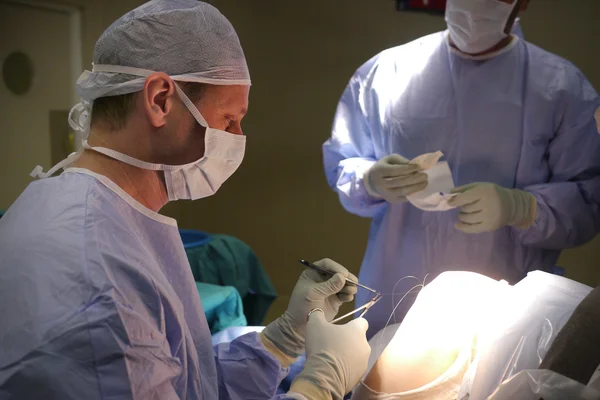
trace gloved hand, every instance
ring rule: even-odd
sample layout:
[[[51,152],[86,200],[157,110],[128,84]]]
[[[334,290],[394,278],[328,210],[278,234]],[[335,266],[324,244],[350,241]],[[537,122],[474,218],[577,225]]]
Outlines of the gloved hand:
[[[339,264],[329,259],[324,259],[314,264],[337,273],[333,276],[322,275],[316,270],[309,268],[302,273],[292,293],[288,307],[284,314],[266,327],[260,335],[264,346],[279,359],[283,366],[289,365],[303,352],[306,332],[307,316],[312,309],[319,308],[325,313],[325,318],[330,322],[337,314],[342,303],[353,301],[357,289],[356,285],[346,285],[345,277],[358,282],[356,277]]]
[[[316,311],[310,315],[306,344],[306,362],[304,368],[291,385],[290,392],[299,393],[312,400],[330,399],[341,400],[345,394],[350,392],[363,376],[366,371],[371,350],[366,337],[368,326],[367,320],[360,318],[356,319],[344,325],[335,325],[327,322],[323,313]]]
[[[427,186],[428,182],[428,178],[427,174],[423,173],[418,165],[413,164],[409,164],[409,160],[397,154],[392,154],[381,159],[374,164],[366,173],[364,177],[365,188],[370,195],[374,197],[382,198],[390,203],[401,203],[406,201],[406,196],[424,190]]]
[[[466,233],[478,233],[494,231],[504,226],[513,226],[521,229],[525,229],[531,226],[535,219],[537,211],[537,203],[535,197],[529,193],[518,189],[506,189],[491,183],[476,183],[452,189],[452,193],[459,194],[448,202],[452,206],[460,207],[459,222],[455,225],[456,229]]]

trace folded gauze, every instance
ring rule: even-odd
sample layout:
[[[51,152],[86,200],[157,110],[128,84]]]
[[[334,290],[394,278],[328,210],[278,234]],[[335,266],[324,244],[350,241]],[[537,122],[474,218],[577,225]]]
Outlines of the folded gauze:
[[[449,205],[448,201],[457,195],[449,193],[454,187],[453,177],[447,162],[438,162],[443,155],[441,151],[424,154],[413,159],[409,162],[420,166],[424,173],[428,174],[428,186],[422,191],[407,196],[408,201],[416,207],[426,211],[446,211],[455,208]]]

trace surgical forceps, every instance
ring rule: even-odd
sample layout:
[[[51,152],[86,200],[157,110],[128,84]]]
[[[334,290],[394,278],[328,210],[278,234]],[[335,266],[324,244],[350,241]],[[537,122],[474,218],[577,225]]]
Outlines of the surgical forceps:
[[[332,276],[336,274],[336,272],[332,271],[309,262],[305,260],[299,260],[300,263],[308,267],[316,270],[325,274]],[[346,282],[357,286],[372,292],[373,293],[377,295],[381,294],[375,290],[368,287],[352,280],[345,278]]]
[[[358,308],[350,312],[331,321],[331,323],[336,323],[348,317],[353,315],[357,312],[364,309],[364,310],[359,316],[359,318],[363,317],[368,310],[380,300],[383,296],[379,293],[377,293],[369,302]]]
[[[359,311],[364,310],[359,316],[359,318],[364,316],[367,311],[381,299],[383,295],[375,290],[352,280],[345,278],[347,283],[358,286],[371,292],[375,294],[375,295],[369,302],[358,308],[350,312],[331,321],[331,323],[335,323],[355,314],[355,313]],[[322,267],[316,265],[305,260],[299,260],[300,263],[308,267],[316,270],[323,273],[331,276],[335,275],[335,272]]]

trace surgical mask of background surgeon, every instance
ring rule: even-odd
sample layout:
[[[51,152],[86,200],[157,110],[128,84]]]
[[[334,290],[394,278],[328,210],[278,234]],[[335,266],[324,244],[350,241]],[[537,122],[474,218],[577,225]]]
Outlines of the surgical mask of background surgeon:
[[[196,161],[183,165],[169,165],[148,163],[104,147],[92,147],[85,141],[83,147],[88,150],[92,150],[139,168],[164,172],[165,182],[169,201],[180,200],[195,200],[213,195],[230,176],[235,172],[242,162],[245,152],[246,136],[235,134],[208,127],[208,124],[199,111],[185,93],[175,84],[176,89],[180,98],[199,124],[205,128],[205,151],[203,157]],[[118,66],[109,66],[113,72],[121,72]]]
[[[452,41],[458,49],[467,54],[478,54],[490,49],[509,35],[505,32],[507,23],[513,11],[518,5],[519,1],[514,1],[512,5],[500,0],[448,0],[447,4],[445,17]]]

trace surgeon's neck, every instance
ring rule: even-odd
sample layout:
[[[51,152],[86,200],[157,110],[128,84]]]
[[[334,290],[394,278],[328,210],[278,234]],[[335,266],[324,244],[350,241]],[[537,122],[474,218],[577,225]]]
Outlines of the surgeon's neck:
[[[95,173],[105,176],[141,204],[152,211],[157,212],[168,202],[168,196],[164,179],[164,174],[160,171],[154,171],[138,168],[114,159],[97,152],[90,150],[86,150],[73,165],[73,167],[87,169]],[[114,143],[108,143],[106,138],[114,135],[105,135],[97,130],[92,130],[88,143],[92,147],[106,147],[118,151],[136,158],[136,153],[129,151],[118,144]]]
[[[496,53],[508,46],[515,39],[511,33],[497,44],[489,49],[479,53],[474,54],[470,53],[466,53],[462,51],[456,46],[452,40],[449,34],[448,36],[449,44],[456,50],[461,53],[471,57],[484,57],[487,55]]]

